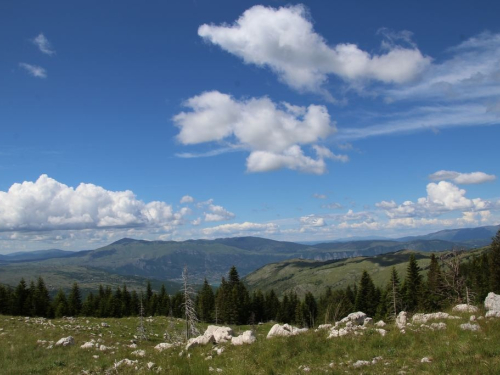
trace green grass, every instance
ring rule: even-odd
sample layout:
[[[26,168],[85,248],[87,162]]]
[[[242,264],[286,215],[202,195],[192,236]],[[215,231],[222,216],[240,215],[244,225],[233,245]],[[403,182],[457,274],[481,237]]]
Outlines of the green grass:
[[[343,289],[350,285],[359,284],[359,278],[364,270],[368,271],[376,286],[384,286],[389,282],[392,266],[396,267],[402,281],[405,276],[410,254],[414,253],[424,276],[430,263],[430,257],[432,253],[405,250],[394,253],[389,253],[371,257],[361,257],[330,261],[318,261],[299,259],[288,260],[277,263],[269,264],[244,277],[244,281],[250,290],[255,290],[259,289],[266,293],[272,289],[280,296],[290,291],[296,292],[299,297],[303,298],[308,291],[317,297],[324,293],[327,287],[334,289]],[[484,248],[467,252],[465,259],[484,250]]]
[[[146,366],[148,362],[154,362],[166,374],[216,374],[208,368],[221,369],[223,374],[304,374],[303,366],[309,367],[312,374],[396,374],[401,371],[411,374],[500,374],[500,319],[480,320],[480,332],[462,331],[458,326],[468,320],[469,314],[464,314],[460,320],[447,320],[447,330],[414,332],[409,329],[403,335],[391,324],[385,327],[389,333],[384,337],[374,332],[365,331],[364,336],[349,336],[327,339],[327,331],[311,331],[297,336],[265,339],[272,323],[257,326],[257,340],[254,344],[236,347],[229,344],[216,345],[225,349],[221,355],[215,354],[213,345],[194,348],[187,353],[181,346],[158,353],[153,347],[163,341],[162,335],[167,328],[172,333],[182,334],[183,324],[181,320],[157,317],[145,323],[150,340],[138,342],[138,348],[146,351],[145,358],[135,358],[127,346],[136,333],[138,318],[109,319],[77,318],[73,321],[63,320],[53,320],[54,327],[34,323],[33,319],[26,323],[24,318],[0,316],[0,374],[81,374],[84,369],[90,374],[147,374],[152,373]],[[75,338],[76,345],[71,347],[47,349],[42,345],[37,345],[37,340],[55,341],[70,335]],[[104,345],[116,347],[104,353],[94,349],[80,349],[81,344],[92,339],[100,339]],[[120,367],[117,373],[112,370],[114,363],[125,358],[138,360],[137,368]],[[383,359],[376,364],[355,369],[352,364],[359,360],[369,361],[380,355]],[[422,357],[430,357],[433,363],[420,363]],[[247,326],[233,327],[236,333],[246,330]],[[110,328],[101,327],[100,322],[108,322]],[[212,359],[204,359],[210,355]]]

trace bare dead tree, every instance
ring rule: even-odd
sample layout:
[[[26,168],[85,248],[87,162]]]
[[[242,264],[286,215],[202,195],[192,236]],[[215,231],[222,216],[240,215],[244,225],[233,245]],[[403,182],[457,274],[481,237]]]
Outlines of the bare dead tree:
[[[455,303],[462,303],[466,294],[466,279],[461,273],[461,264],[464,250],[454,249],[449,253],[441,256],[440,259],[444,267],[442,275],[443,285],[443,295]]]
[[[139,305],[139,325],[137,329],[137,336],[139,340],[148,340],[147,334],[146,331],[144,324],[144,312],[143,299],[143,295],[141,291],[141,295]]]
[[[184,310],[185,318],[186,322],[185,335],[186,342],[192,336],[199,336],[200,334],[196,326],[199,322],[197,317],[196,310],[196,306],[194,301],[194,297],[195,293],[192,287],[189,283],[188,272],[187,266],[184,266],[182,275],[183,283],[183,291],[184,301],[182,305]]]

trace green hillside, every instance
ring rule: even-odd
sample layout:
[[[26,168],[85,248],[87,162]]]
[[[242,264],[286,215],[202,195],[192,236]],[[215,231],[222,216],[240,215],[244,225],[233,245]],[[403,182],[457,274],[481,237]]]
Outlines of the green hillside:
[[[401,278],[405,277],[407,264],[410,254],[414,253],[420,267],[425,272],[430,262],[430,252],[415,252],[407,250],[379,255],[372,257],[359,257],[341,260],[323,261],[318,261],[299,259],[293,259],[267,265],[246,276],[244,281],[251,291],[259,289],[265,292],[273,289],[280,296],[289,291],[294,291],[302,298],[308,291],[317,296],[325,292],[326,288],[341,289],[359,282],[359,278],[364,270],[368,272],[376,285],[385,285],[389,279],[392,266],[396,267]],[[481,251],[481,249],[469,252],[468,256]]]

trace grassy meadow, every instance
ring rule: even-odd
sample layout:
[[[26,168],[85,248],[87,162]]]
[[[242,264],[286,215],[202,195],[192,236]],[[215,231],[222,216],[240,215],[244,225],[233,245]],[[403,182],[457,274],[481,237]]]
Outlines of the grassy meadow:
[[[186,351],[183,344],[158,353],[153,347],[164,341],[163,334],[167,330],[171,338],[181,338],[184,325],[182,320],[160,317],[145,319],[144,324],[149,340],[137,341],[137,349],[129,347],[137,332],[139,318],[106,319],[96,318],[55,319],[51,321],[34,318],[0,316],[0,373],[8,375],[27,374],[185,374],[306,374],[500,374],[500,319],[485,319],[477,321],[481,328],[479,332],[463,331],[458,326],[468,321],[470,314],[456,314],[462,319],[444,321],[448,329],[441,331],[417,330],[409,327],[403,335],[392,323],[384,327],[388,332],[385,338],[373,330],[366,330],[363,336],[356,335],[327,339],[328,331],[311,331],[292,337],[265,338],[273,323],[257,325],[257,341],[252,345],[234,346],[230,343],[197,347]],[[72,335],[75,340],[75,346],[47,348],[51,342]],[[96,348],[82,349],[81,345],[92,339],[107,347],[104,352]],[[382,357],[377,363],[358,367],[352,366],[359,360],[370,361],[377,357]],[[138,362],[131,366],[121,365],[115,369],[115,363],[126,358]],[[233,327],[235,334],[248,330],[248,326]],[[145,350],[145,357],[139,357],[131,353],[137,350]],[[421,363],[422,357],[429,357],[432,363]],[[224,350],[219,356],[216,351],[217,347]],[[152,369],[148,368],[148,362],[154,362]],[[110,327],[103,327],[101,323],[107,323]],[[206,326],[199,326],[202,333]]]

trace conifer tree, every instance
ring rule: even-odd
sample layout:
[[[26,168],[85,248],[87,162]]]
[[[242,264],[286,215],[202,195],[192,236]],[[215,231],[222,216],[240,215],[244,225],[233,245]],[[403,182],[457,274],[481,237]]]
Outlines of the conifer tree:
[[[424,302],[426,310],[433,311],[438,310],[442,305],[443,282],[442,277],[441,269],[435,254],[432,254],[428,272],[427,275],[427,281],[425,287],[425,291]]]
[[[495,236],[490,246],[490,257],[489,262],[490,272],[490,291],[500,295],[500,229]]]
[[[355,306],[355,310],[365,312],[369,317],[374,317],[376,313],[378,303],[375,286],[371,278],[365,269],[362,274],[357,293],[356,297]]]
[[[52,317],[53,313],[51,308],[50,297],[49,292],[42,277],[39,277],[37,283],[35,292],[33,300],[34,306],[34,315],[41,317]]]
[[[417,262],[414,254],[411,254],[409,260],[407,271],[404,283],[404,302],[408,311],[415,311],[420,303],[422,281],[422,277],[420,274],[421,269]]]
[[[317,303],[312,293],[311,292],[307,292],[304,299],[304,314],[306,319],[306,323],[309,328],[314,327],[315,325],[316,320],[318,312],[318,308]]]
[[[26,303],[30,294],[25,281],[22,277],[19,283],[14,292],[13,301],[13,315],[27,315]]]
[[[277,320],[278,315],[280,308],[280,302],[276,294],[272,288],[271,291],[267,292],[265,296],[265,319],[266,321],[273,320]]]
[[[68,314],[72,316],[77,316],[81,311],[82,307],[82,303],[80,290],[77,283],[73,283],[71,291],[68,297]]]
[[[206,322],[213,322],[213,312],[215,308],[215,297],[212,288],[208,283],[207,279],[205,278],[203,286],[197,296],[197,300],[196,302],[198,314],[200,320]]]
[[[68,314],[68,304],[66,296],[63,290],[61,289],[60,288],[53,302],[53,307],[56,319],[57,318],[58,318],[69,315]]]

